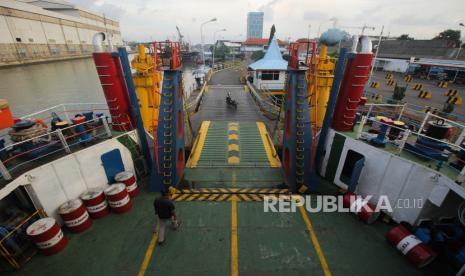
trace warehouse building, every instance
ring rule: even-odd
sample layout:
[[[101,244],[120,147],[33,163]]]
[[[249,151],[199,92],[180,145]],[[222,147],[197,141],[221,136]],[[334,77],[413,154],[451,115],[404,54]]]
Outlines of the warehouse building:
[[[3,0],[0,3],[0,66],[32,63],[53,60],[60,60],[90,56],[93,50],[92,42],[93,35],[98,32],[105,32],[111,35],[112,46],[122,46],[123,44],[118,22],[93,12],[75,6],[63,0],[25,0],[21,1]]]

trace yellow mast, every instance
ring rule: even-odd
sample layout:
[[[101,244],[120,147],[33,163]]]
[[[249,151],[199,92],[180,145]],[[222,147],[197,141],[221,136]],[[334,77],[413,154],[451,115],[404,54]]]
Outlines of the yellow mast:
[[[326,111],[327,103],[329,99],[331,87],[333,82],[335,65],[327,54],[327,46],[323,45],[320,48],[320,52],[318,57],[316,59],[316,73],[313,75],[309,75],[309,98],[311,99],[310,106],[310,114],[311,124],[321,128],[323,123],[324,118]],[[315,82],[316,84],[316,92],[315,89]]]
[[[134,84],[136,88],[136,92],[139,102],[140,110],[145,129],[150,132],[153,132],[158,120],[160,100],[162,72],[157,67],[157,65],[151,55],[147,55],[143,44],[138,44],[138,52],[132,61],[132,68],[136,71],[133,75]]]

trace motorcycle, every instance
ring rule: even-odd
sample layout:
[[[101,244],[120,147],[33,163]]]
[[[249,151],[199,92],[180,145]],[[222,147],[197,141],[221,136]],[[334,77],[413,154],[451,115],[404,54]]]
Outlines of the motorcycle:
[[[228,91],[227,95],[226,100],[227,105],[230,106],[234,107],[234,109],[237,109],[237,103],[233,98],[232,100],[231,95],[229,91]]]

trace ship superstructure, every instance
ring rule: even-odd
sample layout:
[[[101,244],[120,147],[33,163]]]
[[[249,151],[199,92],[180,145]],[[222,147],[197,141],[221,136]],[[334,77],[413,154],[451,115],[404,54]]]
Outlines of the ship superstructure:
[[[462,129],[461,125],[429,113],[419,122],[417,130],[401,126],[415,125],[415,117],[405,104],[375,104],[364,97],[373,55],[369,37],[354,37],[352,49],[342,48],[338,61],[330,60],[323,45],[317,54],[317,45],[309,41],[307,46],[291,45],[284,90],[277,93],[255,87],[246,77],[241,84],[239,76],[239,63],[208,72],[201,88],[188,98],[185,93],[181,63],[181,48],[178,42],[154,42],[148,53],[142,45],[131,65],[125,49],[107,53],[100,44],[106,41],[105,34],[97,34],[94,58],[108,108],[84,110],[44,111],[45,115],[34,114],[15,124],[17,136],[37,124],[42,129],[54,125],[53,132],[40,133],[48,142],[35,136],[6,146],[8,162],[2,157],[4,179],[9,182],[0,191],[1,198],[21,199],[35,212],[24,216],[22,221],[0,240],[0,252],[9,266],[19,270],[15,273],[128,274],[148,275],[289,274],[321,274],[394,275],[450,272],[460,269],[460,250],[439,252],[416,231],[445,225],[459,229],[457,212],[465,194],[460,182],[461,173],[449,174],[443,165],[460,157],[462,134],[451,143],[451,126]],[[366,208],[353,214],[333,212],[309,212],[303,204],[291,212],[264,212],[264,202],[270,199],[290,203],[307,195],[340,195],[346,208],[358,200],[357,195],[366,198]],[[156,226],[152,205],[155,194],[162,191],[169,192],[183,222],[179,232],[169,234],[167,244],[158,247]],[[65,225],[54,246],[56,255],[49,257],[38,255],[25,265],[35,251],[34,242],[43,254],[48,240],[30,239],[21,232],[44,215],[50,218],[42,224],[48,232]],[[102,192],[114,214],[94,219],[91,227],[84,214],[70,220],[65,214],[89,209],[89,198],[102,200]],[[29,167],[18,161],[24,169],[14,173],[8,163],[21,155],[42,163]],[[390,212],[375,210],[376,202],[386,194],[394,209]],[[457,253],[452,265],[433,259],[444,252]],[[73,221],[85,217],[86,227],[73,234]],[[400,199],[423,202],[410,208],[396,204]],[[402,251],[403,255],[385,241],[386,233],[390,243]],[[401,247],[408,241],[416,243],[406,249]],[[33,251],[26,253],[20,249],[23,244]],[[138,194],[134,193],[134,182],[137,178]],[[306,51],[304,63],[300,59],[302,50]],[[75,203],[80,197],[84,205]],[[311,196],[310,203],[318,200]]]

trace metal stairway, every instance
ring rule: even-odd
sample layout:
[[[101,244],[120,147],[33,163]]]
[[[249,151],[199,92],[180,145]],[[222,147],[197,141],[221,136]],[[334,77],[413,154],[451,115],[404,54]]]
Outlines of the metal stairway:
[[[305,74],[305,70],[293,69],[289,69],[288,74],[287,93],[285,109],[284,131],[283,136],[283,165],[286,183],[290,190],[295,192],[303,186],[312,188],[315,183],[315,175],[310,171],[312,154],[312,132],[310,122],[310,116],[307,96],[308,92]]]
[[[171,186],[177,186],[183,174],[184,168],[185,143],[184,140],[185,133],[184,120],[184,114],[182,77],[182,73],[180,65],[180,60],[178,60],[178,49],[176,43],[165,42],[170,44],[169,48],[165,46],[159,48],[164,49],[170,49],[170,63],[164,71],[160,105],[159,109],[158,124],[155,140],[155,162],[152,162],[152,173],[150,179],[150,191],[160,191],[165,190]]]

